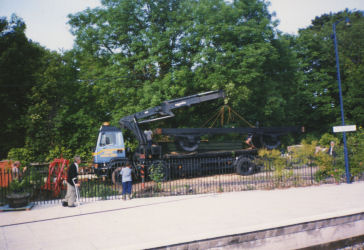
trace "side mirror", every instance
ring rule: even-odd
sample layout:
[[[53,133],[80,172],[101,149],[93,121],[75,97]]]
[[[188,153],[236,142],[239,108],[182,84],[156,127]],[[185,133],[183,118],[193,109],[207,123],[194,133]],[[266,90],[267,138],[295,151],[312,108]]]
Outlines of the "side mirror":
[[[127,153],[130,153],[131,152],[131,148],[129,147],[127,147],[126,150]]]

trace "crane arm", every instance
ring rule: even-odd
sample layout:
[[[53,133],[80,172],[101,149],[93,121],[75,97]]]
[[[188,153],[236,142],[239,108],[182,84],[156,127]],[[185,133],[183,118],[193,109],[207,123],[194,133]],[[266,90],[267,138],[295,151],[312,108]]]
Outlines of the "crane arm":
[[[144,133],[140,129],[138,125],[139,124],[151,122],[168,118],[174,117],[172,110],[175,109],[193,105],[207,101],[226,97],[225,96],[225,92],[221,90],[211,91],[184,97],[166,101],[162,103],[158,106],[150,108],[146,110],[121,118],[119,122],[122,128],[126,128],[131,130],[141,144],[146,144],[146,139]]]

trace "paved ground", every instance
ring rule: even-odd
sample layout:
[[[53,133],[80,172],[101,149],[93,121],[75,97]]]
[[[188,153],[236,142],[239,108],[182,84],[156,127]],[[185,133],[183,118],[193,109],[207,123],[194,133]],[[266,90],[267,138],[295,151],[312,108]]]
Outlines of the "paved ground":
[[[327,185],[266,191],[252,191],[199,195],[135,199],[126,201],[118,200],[100,201],[82,204],[75,208],[65,208],[58,204],[35,206],[30,211],[0,212],[0,249],[14,250],[19,249],[143,249],[228,235],[239,234],[253,231],[340,216],[364,212],[364,182],[357,182],[352,184]]]

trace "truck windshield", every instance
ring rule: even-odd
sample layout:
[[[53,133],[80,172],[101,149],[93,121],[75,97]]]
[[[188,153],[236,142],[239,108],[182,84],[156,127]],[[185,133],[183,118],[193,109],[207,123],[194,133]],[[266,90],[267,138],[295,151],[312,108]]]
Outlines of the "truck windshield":
[[[120,145],[122,144],[121,137],[121,132],[102,132],[101,135],[99,143],[100,146],[113,145]]]

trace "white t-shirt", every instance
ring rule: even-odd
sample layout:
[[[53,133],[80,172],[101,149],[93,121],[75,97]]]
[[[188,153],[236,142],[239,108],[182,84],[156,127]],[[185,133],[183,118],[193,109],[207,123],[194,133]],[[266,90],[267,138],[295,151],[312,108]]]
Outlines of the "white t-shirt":
[[[153,134],[151,130],[145,130],[144,133],[145,134],[148,141],[151,141],[152,139],[152,134]]]
[[[120,170],[120,174],[122,177],[122,182],[132,181],[131,170],[131,168],[127,167],[123,167],[121,171]]]

